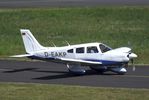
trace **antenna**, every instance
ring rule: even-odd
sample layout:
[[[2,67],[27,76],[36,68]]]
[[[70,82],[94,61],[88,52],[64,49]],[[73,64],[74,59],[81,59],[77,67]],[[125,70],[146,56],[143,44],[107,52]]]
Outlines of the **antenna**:
[[[70,46],[69,42],[65,40],[65,42],[66,42],[68,46]]]
[[[55,42],[51,42],[54,47],[55,47],[57,46],[53,43]]]
[[[51,41],[48,42],[53,43],[51,44],[55,47],[57,46]]]

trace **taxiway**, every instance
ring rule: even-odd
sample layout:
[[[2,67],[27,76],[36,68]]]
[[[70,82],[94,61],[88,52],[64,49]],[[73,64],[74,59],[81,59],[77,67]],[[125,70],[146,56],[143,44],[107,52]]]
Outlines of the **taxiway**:
[[[0,82],[16,82],[35,83],[55,84],[70,85],[88,86],[101,87],[111,87],[130,88],[148,88],[149,90],[149,66],[136,66],[136,70],[137,71],[133,72],[131,67],[129,68],[128,69],[128,73],[124,75],[117,75],[111,72],[107,72],[103,75],[100,74],[87,68],[86,67],[87,72],[86,75],[80,76],[76,76],[69,73],[66,66],[62,64],[59,64],[51,62],[34,62],[20,61],[4,60],[0,60]]]

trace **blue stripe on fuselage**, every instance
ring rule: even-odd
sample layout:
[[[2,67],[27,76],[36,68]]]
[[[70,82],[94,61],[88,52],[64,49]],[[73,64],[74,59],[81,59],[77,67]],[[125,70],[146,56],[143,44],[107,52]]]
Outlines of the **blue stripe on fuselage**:
[[[54,60],[56,59],[52,57],[46,58],[44,58],[36,56],[29,56],[31,57],[27,57],[31,59],[44,60]]]
[[[90,59],[82,59],[86,61],[101,62],[103,65],[110,65],[121,64],[122,62],[113,61],[103,60]]]

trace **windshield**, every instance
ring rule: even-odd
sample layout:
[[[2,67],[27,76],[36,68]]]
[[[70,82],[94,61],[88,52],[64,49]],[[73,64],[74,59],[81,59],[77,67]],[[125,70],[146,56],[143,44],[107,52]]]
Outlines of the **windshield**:
[[[104,53],[111,50],[112,48],[109,47],[103,44],[100,44],[99,46],[101,50],[102,53]]]

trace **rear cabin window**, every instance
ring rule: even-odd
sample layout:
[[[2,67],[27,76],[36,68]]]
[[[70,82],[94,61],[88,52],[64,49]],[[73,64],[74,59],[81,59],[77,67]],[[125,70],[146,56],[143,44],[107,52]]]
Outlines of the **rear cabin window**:
[[[84,47],[79,47],[81,48],[76,48],[76,53],[84,53]]]
[[[73,53],[73,49],[70,49],[66,51],[69,53]]]
[[[90,46],[92,47],[87,47],[87,53],[98,53],[98,50],[96,46]]]
[[[111,48],[105,45],[101,44],[99,46],[101,50],[102,53],[106,52],[111,50]]]

